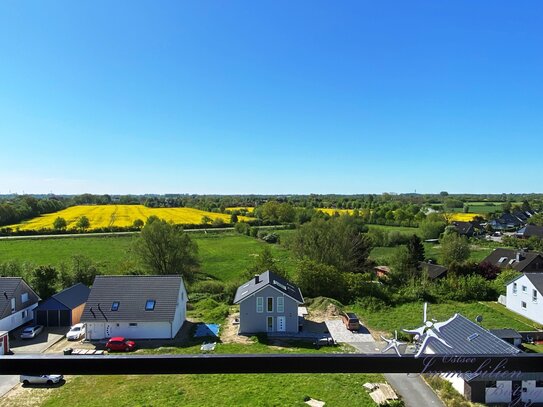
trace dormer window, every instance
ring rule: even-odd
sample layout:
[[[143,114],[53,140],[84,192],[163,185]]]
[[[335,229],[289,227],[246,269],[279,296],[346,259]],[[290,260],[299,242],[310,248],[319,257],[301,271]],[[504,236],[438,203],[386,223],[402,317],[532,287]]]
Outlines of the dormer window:
[[[154,300],[148,300],[146,301],[145,310],[148,311],[153,311],[155,307],[156,301]]]
[[[111,311],[118,311],[120,303],[121,302],[115,301],[114,301],[111,306]]]

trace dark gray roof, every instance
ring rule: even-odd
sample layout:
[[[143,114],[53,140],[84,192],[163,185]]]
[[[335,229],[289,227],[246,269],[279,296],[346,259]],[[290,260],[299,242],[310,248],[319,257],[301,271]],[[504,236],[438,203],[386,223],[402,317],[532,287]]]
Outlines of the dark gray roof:
[[[525,273],[525,275],[539,292],[541,294],[543,294],[543,273]]]
[[[534,236],[539,238],[543,238],[543,226],[538,226],[530,224],[522,228],[517,231],[516,234],[517,236],[524,237],[528,238]]]
[[[537,252],[530,252],[501,248],[497,248],[480,263],[487,262],[502,268],[509,267],[521,272],[535,260],[543,261],[543,256]],[[520,262],[515,261],[518,253],[519,255]]]
[[[73,309],[83,304],[87,301],[90,291],[90,289],[85,285],[81,283],[78,283],[73,286],[69,287],[54,295],[52,297],[67,307]]]
[[[448,270],[449,269],[443,266],[431,263],[424,262],[420,262],[419,264],[421,268],[427,270],[428,276],[431,280],[433,280],[440,277],[444,277],[446,274]]]
[[[519,334],[516,330],[512,329],[490,329],[489,331],[494,335],[502,339],[522,339],[522,335]]]
[[[249,281],[238,288],[233,302],[236,304],[265,287],[269,285],[300,303],[304,302],[303,297],[299,288],[271,271],[266,271],[258,276],[258,284],[254,278]]]
[[[521,353],[519,349],[499,338],[476,323],[466,318],[460,314],[456,314],[446,322],[436,324],[439,328],[436,335],[447,342],[451,347],[451,349],[435,339],[427,344],[435,353],[442,354],[513,354]],[[424,336],[420,339],[424,340]]]
[[[178,295],[183,283],[181,276],[96,276],[85,306],[81,321],[85,322],[106,321],[131,321],[135,322],[156,321],[173,321],[177,305]],[[154,311],[145,310],[147,300],[156,300]],[[118,311],[111,311],[113,302],[119,302]]]
[[[11,299],[15,297],[15,312],[17,312],[40,300],[39,296],[34,291],[21,277],[0,277],[0,319],[12,314],[11,309]],[[17,294],[21,294],[26,291],[28,294],[28,301],[23,304],[20,298]]]
[[[474,225],[470,222],[455,221],[452,224],[457,232],[461,235],[472,235],[474,231]]]

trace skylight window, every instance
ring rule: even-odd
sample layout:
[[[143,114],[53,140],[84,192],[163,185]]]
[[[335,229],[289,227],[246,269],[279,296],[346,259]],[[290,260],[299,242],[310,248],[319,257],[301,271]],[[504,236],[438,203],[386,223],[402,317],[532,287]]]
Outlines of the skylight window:
[[[275,280],[273,280],[273,284],[283,289],[284,290],[288,289],[287,288],[286,286],[282,284]]]
[[[115,301],[114,301],[111,306],[111,311],[118,311],[120,303],[121,302]]]
[[[469,335],[467,339],[469,340],[467,341],[471,341],[479,336],[479,334],[478,333],[474,333],[470,335]]]
[[[146,302],[145,309],[146,311],[150,311],[154,310],[156,302],[155,300],[147,300]]]

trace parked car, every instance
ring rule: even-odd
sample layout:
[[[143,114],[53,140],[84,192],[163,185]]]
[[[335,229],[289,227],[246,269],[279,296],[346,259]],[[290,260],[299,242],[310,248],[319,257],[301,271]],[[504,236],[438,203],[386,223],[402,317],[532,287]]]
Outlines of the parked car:
[[[353,331],[358,331],[360,328],[360,323],[358,318],[355,313],[349,312],[343,312],[341,316],[344,323],[347,329]]]
[[[108,352],[115,351],[121,351],[128,352],[134,350],[136,346],[135,342],[128,340],[127,340],[123,337],[113,337],[107,342],[105,347]]]
[[[30,339],[35,337],[40,333],[41,333],[43,329],[43,325],[34,325],[36,326],[31,326],[24,328],[23,332],[20,334],[21,339]]]
[[[66,335],[67,340],[76,340],[80,339],[85,336],[85,330],[86,332],[85,324],[81,323],[79,323],[73,326],[72,326],[70,330]]]
[[[25,385],[32,384],[45,384],[50,385],[58,383],[63,379],[63,375],[20,375],[20,382]]]

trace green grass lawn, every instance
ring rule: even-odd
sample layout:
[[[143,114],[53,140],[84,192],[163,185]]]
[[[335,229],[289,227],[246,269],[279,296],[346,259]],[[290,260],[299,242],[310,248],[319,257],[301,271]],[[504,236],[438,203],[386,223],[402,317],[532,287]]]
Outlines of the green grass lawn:
[[[68,405],[89,406],[117,405],[124,406],[200,406],[204,405],[231,406],[304,406],[304,396],[308,396],[321,400],[332,406],[373,406],[374,404],[362,385],[367,382],[384,382],[383,376],[375,374],[208,374],[202,375],[92,376],[83,376],[69,377],[65,385],[50,391],[41,402],[41,406],[64,406]],[[340,347],[324,347],[318,350],[311,346],[294,343],[288,347],[268,346],[255,340],[253,344],[217,344],[215,353],[317,353],[344,352],[352,349]],[[142,350],[137,353],[158,354],[164,353],[189,354],[200,353],[199,345],[192,345],[178,348],[160,348],[156,350]],[[19,397],[3,400],[3,407],[19,406],[25,394],[20,394]],[[42,389],[28,389],[33,392],[38,392]]]
[[[510,313],[502,306],[498,304],[504,310],[496,308],[493,303],[481,302],[468,303],[452,302],[447,303],[433,304],[428,304],[428,318],[443,321],[448,319],[456,313],[460,313],[467,318],[473,320],[479,315],[483,316],[482,326],[488,329],[509,328],[520,330],[534,330],[533,326],[526,321],[516,318],[516,314]],[[408,303],[396,307],[386,308],[376,311],[371,311],[356,305],[351,307],[370,329],[381,331],[390,332],[397,330],[415,328],[422,325],[423,313],[423,303]]]
[[[303,399],[306,395],[324,401],[331,406],[374,406],[375,404],[361,385],[367,382],[384,381],[381,375],[346,374],[258,374],[252,375],[234,374],[216,375],[162,375],[140,376],[81,376],[70,378],[65,385],[57,389],[43,402],[42,406],[94,406],[101,407],[106,405],[127,406],[242,406],[306,406]],[[19,400],[8,400],[3,407],[18,406]]]
[[[414,234],[419,235],[421,230],[417,227],[412,227],[392,226],[370,224],[366,226],[371,230],[372,229],[377,229],[390,232],[395,231],[404,234],[410,235]]]
[[[50,265],[57,266],[61,263],[69,260],[71,256],[78,254],[84,255],[101,264],[103,272],[107,274],[116,274],[120,264],[130,258],[128,251],[134,238],[133,236],[124,236],[120,237],[97,237],[19,240],[0,240],[0,262],[13,260],[32,263],[38,265]],[[189,235],[198,244],[201,263],[201,271],[222,281],[234,280],[243,273],[265,246],[269,246],[277,263],[291,273],[295,267],[295,262],[290,252],[281,245],[271,245],[260,240],[235,233],[210,233],[206,234],[202,232]],[[277,231],[281,235],[287,236],[287,231]]]

